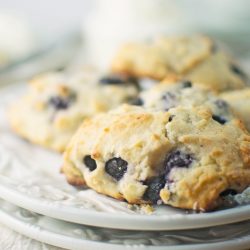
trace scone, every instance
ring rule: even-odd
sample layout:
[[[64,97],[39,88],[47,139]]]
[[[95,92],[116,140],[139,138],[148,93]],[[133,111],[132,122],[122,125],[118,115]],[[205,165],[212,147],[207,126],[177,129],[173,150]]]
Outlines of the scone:
[[[112,69],[114,72],[123,73],[141,78],[149,77],[149,78],[161,80],[170,75],[176,75],[181,76],[195,82],[200,82],[215,91],[220,92],[228,90],[240,89],[246,86],[247,81],[248,83],[247,77],[230,57],[215,47],[213,41],[207,37],[200,35],[195,36],[177,37],[162,37],[148,43],[133,43],[125,44],[117,53],[112,63]]]
[[[193,83],[189,81],[183,80],[171,79],[167,79],[162,82],[156,85],[151,88],[140,93],[139,98],[134,101],[134,104],[139,105],[156,110],[162,110],[167,111],[172,108],[179,106],[189,107],[193,107],[203,105],[211,109],[214,119],[218,119],[222,123],[234,118],[234,114],[230,107],[226,101],[220,98],[210,91],[203,86],[198,83]]]
[[[11,126],[15,132],[24,138],[34,143],[60,152],[64,150],[68,142],[84,118],[89,117],[97,113],[106,111],[124,102],[128,102],[136,96],[138,91],[136,86],[125,77],[113,75],[101,76],[96,73],[92,74],[87,72],[69,74],[63,73],[50,73],[37,77],[31,81],[25,95],[19,100],[11,106],[9,113],[9,118]]]
[[[241,90],[226,92],[221,94],[221,98],[228,102],[238,116],[245,124],[249,132],[250,130],[250,88],[246,88],[242,90]]]
[[[168,111],[158,111],[130,105],[123,105],[117,109],[104,114],[100,114],[90,119],[85,120],[69,144],[64,154],[64,160],[62,169],[69,183],[76,185],[85,185],[101,193],[121,200],[125,200],[132,204],[139,204],[143,203],[156,204],[164,203],[179,208],[199,210],[210,210],[219,205],[222,196],[230,192],[240,192],[250,185],[250,137],[239,120],[235,119],[225,123],[213,118],[213,114],[210,109],[202,106],[198,107],[181,107],[173,108]]]

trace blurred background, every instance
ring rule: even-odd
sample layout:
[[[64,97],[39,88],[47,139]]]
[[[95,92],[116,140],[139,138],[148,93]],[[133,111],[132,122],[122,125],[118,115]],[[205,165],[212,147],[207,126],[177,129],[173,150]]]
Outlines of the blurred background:
[[[24,0],[0,0],[0,83],[26,78],[38,72],[54,69],[59,69],[69,65],[87,63],[94,64],[102,68],[108,67],[110,61],[114,53],[121,43],[128,41],[143,40],[149,39],[160,34],[192,33],[201,32],[212,36],[222,42],[241,60],[248,62],[250,57],[250,0],[125,0],[75,0],[71,1],[47,0],[40,1]]]

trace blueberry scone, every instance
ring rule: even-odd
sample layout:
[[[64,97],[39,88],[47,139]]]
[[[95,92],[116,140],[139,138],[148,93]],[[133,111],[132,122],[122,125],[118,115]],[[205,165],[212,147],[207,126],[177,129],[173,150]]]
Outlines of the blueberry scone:
[[[130,105],[122,105],[122,106],[105,114],[100,114],[92,118],[85,120],[69,144],[64,154],[64,161],[62,169],[69,183],[76,185],[85,185],[101,193],[121,200],[125,200],[132,204],[140,204],[144,203],[153,204],[165,204],[180,208],[206,211],[216,208],[220,203],[222,196],[230,192],[240,192],[250,185],[250,137],[240,120],[234,119],[226,122],[214,119],[213,114],[209,108],[203,106],[197,107],[181,107],[173,108],[168,111],[158,111]]]
[[[124,102],[128,102],[137,95],[137,87],[128,79],[122,76],[114,75],[109,75],[101,77],[97,74],[91,74],[86,71],[81,73],[68,74],[64,73],[50,73],[37,77],[30,82],[28,90],[23,97],[10,107],[9,118],[11,126],[15,132],[24,138],[34,143],[59,151],[63,151],[69,140],[76,130],[84,118],[89,117],[97,113],[106,111]]]
[[[220,98],[210,91],[197,83],[193,83],[189,81],[183,80],[171,80],[165,80],[149,89],[144,91],[140,93],[139,98],[135,99],[134,104],[137,105],[142,105],[147,108],[150,108],[156,110],[162,110],[167,111],[172,108],[179,106],[189,107],[193,107],[203,105],[211,109],[214,119],[220,120],[221,123],[233,119],[234,114],[229,104],[224,100]]]
[[[123,73],[141,78],[149,78],[161,80],[170,75],[176,75],[184,77],[192,81],[199,82],[218,92],[229,90],[240,89],[246,86],[247,81],[248,83],[247,77],[231,58],[217,48],[215,46],[212,40],[207,37],[200,35],[195,36],[177,37],[164,37],[156,39],[152,42],[146,43],[133,43],[125,44],[117,53],[112,63],[112,68],[114,72]]]
[[[245,124],[249,132],[250,130],[250,88],[246,88],[242,90],[241,90],[226,92],[221,94],[221,98],[228,102],[238,116]]]

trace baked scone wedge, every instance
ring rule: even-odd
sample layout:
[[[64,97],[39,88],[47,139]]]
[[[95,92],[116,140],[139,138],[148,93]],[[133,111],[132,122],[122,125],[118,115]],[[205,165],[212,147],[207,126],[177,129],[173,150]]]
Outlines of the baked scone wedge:
[[[11,105],[9,112],[9,118],[10,124],[14,131],[19,135],[31,142],[61,152],[64,150],[71,137],[84,119],[101,112],[114,108],[124,102],[128,102],[136,96],[138,91],[136,86],[125,77],[116,75],[100,75],[97,73],[82,72],[69,74],[52,72],[37,77],[30,81],[28,88],[24,96]]]
[[[161,37],[149,42],[141,43],[128,43],[122,46],[115,56],[112,63],[112,69],[114,72],[123,73],[140,78],[149,78],[161,80],[170,75],[174,75],[181,76],[192,81],[202,83],[214,91],[221,92],[228,90],[240,89],[245,87],[249,82],[248,78],[232,58],[222,51],[215,47],[214,42],[208,37],[201,35],[194,35],[192,36],[177,36]]]
[[[128,105],[122,105],[121,107],[104,114],[99,114],[92,118],[85,120],[69,144],[64,154],[64,159],[62,170],[69,182],[74,185],[85,185],[101,193],[121,200],[125,200],[132,204],[140,204],[144,203],[155,204],[165,204],[180,208],[206,211],[216,208],[219,204],[223,195],[229,192],[240,192],[250,185],[250,137],[244,126],[239,120],[235,119],[223,123],[213,118],[213,114],[209,108],[203,106],[197,107],[181,107],[173,108],[168,111],[158,111],[141,107]]]

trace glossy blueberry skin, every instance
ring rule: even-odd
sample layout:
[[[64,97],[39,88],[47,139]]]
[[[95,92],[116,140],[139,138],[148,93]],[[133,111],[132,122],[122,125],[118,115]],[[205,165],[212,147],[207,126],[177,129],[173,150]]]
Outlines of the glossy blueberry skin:
[[[120,157],[115,157],[107,161],[105,165],[105,169],[106,173],[113,177],[116,181],[119,181],[123,176],[126,172],[127,171],[127,167],[128,163]]]
[[[213,116],[212,114],[212,119],[223,125],[228,121],[224,118],[225,117],[219,116],[214,114]]]
[[[167,179],[168,175],[173,168],[188,168],[193,161],[194,160],[193,157],[189,154],[187,154],[178,150],[172,152],[167,156],[164,166],[165,164],[165,175]]]
[[[90,171],[94,171],[97,167],[97,165],[94,159],[89,155],[88,155],[84,157],[83,160],[83,161],[86,166]]]
[[[152,202],[154,204],[156,204],[159,199],[160,201],[160,194],[159,196],[160,190],[164,187],[165,183],[165,179],[164,176],[159,176],[161,177],[156,177],[152,179],[147,181],[145,184],[148,185],[148,186],[144,194],[143,198],[144,200]]]

